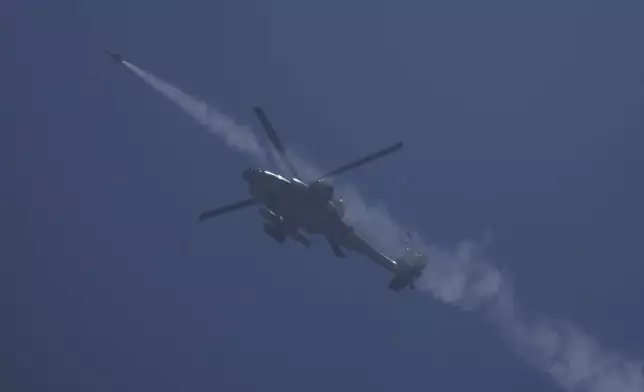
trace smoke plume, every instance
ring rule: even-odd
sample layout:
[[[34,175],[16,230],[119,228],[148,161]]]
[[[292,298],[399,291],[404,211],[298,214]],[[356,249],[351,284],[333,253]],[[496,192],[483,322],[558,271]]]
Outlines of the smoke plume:
[[[549,319],[536,319],[525,316],[515,299],[511,277],[497,268],[484,257],[482,246],[473,241],[464,241],[452,249],[427,243],[416,232],[417,246],[430,257],[429,265],[417,283],[418,288],[429,293],[442,302],[470,311],[477,311],[496,325],[502,337],[525,361],[551,376],[554,381],[568,391],[605,392],[644,392],[644,376],[641,362],[628,360],[618,353],[603,348],[596,339],[571,323]],[[260,161],[264,161],[267,154],[262,149],[248,127],[237,124],[234,120],[143,70],[129,63],[124,63],[128,68],[204,126],[212,133],[223,137],[227,144],[251,155]],[[402,228],[389,213],[384,204],[369,205],[353,185],[339,184],[336,188],[346,201],[347,209],[346,219],[369,241],[378,245],[379,249],[388,254],[399,254],[405,244],[400,241]],[[293,154],[293,159],[307,180],[319,175],[321,171],[297,154]]]
[[[150,72],[142,69],[126,61],[122,61],[124,65],[157,91],[174,103],[181,109],[215,135],[221,136],[228,145],[239,150],[250,154],[260,162],[265,162],[266,158],[265,153],[258,142],[255,135],[248,127],[237,124],[232,118],[209,106],[205,103],[158,78]]]
[[[456,305],[463,309],[479,311],[497,326],[501,335],[520,356],[530,364],[548,374],[567,391],[612,392],[644,392],[644,378],[641,361],[630,361],[616,352],[603,348],[596,339],[581,329],[568,322],[544,318],[537,319],[526,316],[515,299],[511,278],[487,261],[479,248],[472,242],[462,242],[453,251],[429,245],[426,249],[431,259],[429,267],[419,281],[417,285],[445,303]]]

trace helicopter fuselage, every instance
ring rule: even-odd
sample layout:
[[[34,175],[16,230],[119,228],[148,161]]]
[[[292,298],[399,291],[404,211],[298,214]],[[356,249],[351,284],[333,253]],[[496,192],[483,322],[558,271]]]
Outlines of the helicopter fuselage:
[[[323,197],[310,186],[296,178],[288,179],[278,174],[265,170],[252,168],[244,171],[242,177],[248,184],[250,194],[257,199],[269,210],[283,219],[287,225],[306,231],[311,234],[325,234],[335,238],[334,232],[345,231],[350,227],[341,220],[344,214],[344,205],[342,199],[327,198]]]

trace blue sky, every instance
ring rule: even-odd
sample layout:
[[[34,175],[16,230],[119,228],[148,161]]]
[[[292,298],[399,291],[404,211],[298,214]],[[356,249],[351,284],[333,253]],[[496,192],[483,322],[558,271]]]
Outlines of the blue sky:
[[[2,252],[9,324],[2,329],[7,390],[127,391],[246,390],[357,390],[430,389],[444,391],[564,391],[554,379],[521,358],[502,332],[479,312],[466,312],[427,293],[391,293],[386,272],[356,254],[339,261],[321,239],[309,251],[293,242],[279,246],[262,233],[260,218],[252,209],[201,225],[195,218],[203,210],[247,196],[240,172],[254,161],[232,149],[123,68],[109,62],[102,49],[112,47],[132,61],[252,128],[264,144],[250,106],[262,105],[285,142],[320,167],[330,168],[399,139],[407,143],[403,152],[342,178],[358,187],[368,203],[383,203],[395,221],[418,229],[424,240],[451,250],[462,240],[477,239],[489,228],[493,239],[485,259],[512,277],[515,300],[529,316],[567,320],[596,338],[606,350],[633,360],[644,359],[644,328],[641,239],[644,232],[642,138],[644,5],[639,1],[585,2],[420,2],[170,1],[55,2],[13,0],[3,5],[1,42],[5,50],[1,95]]]

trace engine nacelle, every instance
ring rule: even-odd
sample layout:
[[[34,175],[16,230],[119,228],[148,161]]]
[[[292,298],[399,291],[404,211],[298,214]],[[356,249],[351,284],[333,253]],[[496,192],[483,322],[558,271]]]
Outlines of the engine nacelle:
[[[334,190],[333,186],[323,180],[318,180],[309,186],[310,191],[312,192],[315,197],[322,201],[326,202],[331,200],[333,196]]]
[[[277,226],[266,223],[264,225],[264,231],[267,235],[271,237],[276,241],[281,244],[282,243],[286,240],[286,233],[278,227]]]

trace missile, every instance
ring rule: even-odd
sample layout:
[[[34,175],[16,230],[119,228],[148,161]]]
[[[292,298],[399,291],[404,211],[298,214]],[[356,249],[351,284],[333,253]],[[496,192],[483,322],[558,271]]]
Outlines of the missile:
[[[107,49],[105,49],[106,53],[110,56],[111,56],[115,63],[120,63],[123,61],[121,55],[117,53],[114,53]]]

